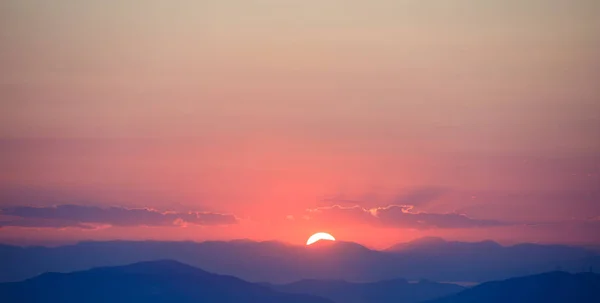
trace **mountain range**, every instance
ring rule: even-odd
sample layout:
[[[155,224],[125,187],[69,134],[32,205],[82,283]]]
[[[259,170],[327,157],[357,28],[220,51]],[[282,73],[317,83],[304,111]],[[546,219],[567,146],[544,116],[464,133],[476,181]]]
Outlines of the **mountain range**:
[[[48,302],[75,303],[83,302],[90,303],[110,302],[115,303],[130,303],[134,302],[157,303],[177,302],[182,303],[192,302],[251,303],[259,302],[270,303],[288,302],[293,303],[333,303],[328,299],[302,294],[288,294],[275,291],[267,287],[246,282],[235,277],[212,274],[196,268],[174,261],[165,260],[139,263],[125,266],[97,268],[86,271],[70,273],[46,273],[34,278],[25,281],[0,284],[0,297],[4,303],[44,303]]]
[[[309,294],[330,299],[336,302],[351,303],[395,303],[399,302],[408,303],[416,303],[435,298],[438,298],[457,293],[465,289],[465,287],[453,284],[431,282],[427,280],[422,280],[415,283],[411,283],[404,279],[395,279],[376,282],[364,283],[352,283],[341,280],[305,280],[283,285],[270,285],[273,289],[284,293],[301,294]]]
[[[485,283],[471,288],[466,288],[456,285],[426,281],[413,283],[400,279],[368,283],[351,283],[343,281],[306,280],[280,285],[247,282],[235,277],[215,274],[175,261],[160,260],[113,267],[105,267],[70,273],[47,273],[19,282],[0,283],[0,298],[7,303],[48,303],[52,302],[125,303],[139,302],[160,303],[166,302],[179,303],[197,302],[212,303],[279,302],[302,303],[391,303],[395,302],[412,303],[470,303],[481,302],[552,303],[567,302],[590,303],[600,302],[600,275],[589,273],[572,274],[564,272],[552,272]]]
[[[416,280],[482,282],[546,272],[558,269],[573,272],[577,272],[600,267],[600,258],[598,254],[584,248],[558,245],[522,244],[510,246],[503,246],[491,241],[477,242],[450,242],[440,239],[428,238],[398,245],[382,251],[372,250],[353,242],[342,242],[320,241],[310,246],[298,246],[277,242],[256,242],[247,240],[195,242],[117,241],[101,242],[82,242],[77,244],[54,247],[25,247],[0,245],[0,282],[19,281],[47,272],[69,272],[89,269],[94,267],[123,265],[137,262],[167,259],[175,260],[219,274],[230,275],[253,282],[288,283],[305,279],[332,280],[345,280],[351,282],[373,282],[401,278]]]
[[[429,303],[476,303],[480,302],[493,303],[502,303],[506,302],[517,303],[562,303],[566,302],[589,303],[593,303],[600,302],[600,275],[589,273],[583,273],[573,274],[557,271],[530,276],[519,277],[501,281],[488,282],[466,290],[459,293],[442,298],[426,302]]]

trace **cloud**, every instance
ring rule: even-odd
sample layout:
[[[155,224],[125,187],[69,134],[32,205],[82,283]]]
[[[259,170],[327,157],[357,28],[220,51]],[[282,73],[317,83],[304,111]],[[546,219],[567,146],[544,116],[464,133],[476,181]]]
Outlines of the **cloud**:
[[[363,223],[383,227],[422,229],[443,228],[475,228],[512,225],[510,223],[492,220],[483,220],[471,218],[463,214],[455,213],[436,213],[414,212],[412,205],[393,205],[368,209],[358,206],[346,207],[338,205],[324,207],[308,210],[310,219],[337,222]]]
[[[427,186],[423,187],[414,188],[405,192],[401,194],[395,199],[394,204],[420,206],[434,201],[443,195],[448,192],[448,189],[440,187]]]
[[[59,228],[74,227],[84,229],[95,229],[96,227],[94,224],[82,223],[76,221],[68,220],[61,220],[29,218],[15,218],[17,219],[8,218],[10,219],[0,220],[0,228],[10,226],[21,227],[44,228]]]
[[[38,207],[20,206],[0,209],[0,216],[15,218],[14,220],[0,220],[0,226],[45,227],[68,227],[91,228],[96,225],[126,226],[183,226],[188,224],[201,225],[213,225],[234,224],[238,222],[234,215],[203,212],[160,212],[156,210],[145,208],[133,209],[118,207],[101,208],[92,206],[70,205],[60,205],[52,207]]]
[[[369,192],[356,196],[339,193],[335,195],[323,198],[321,201],[322,205],[333,204],[346,206],[359,205],[368,207],[372,207],[391,204],[396,205],[412,205],[418,207],[429,205],[445,194],[449,192],[450,190],[446,188],[435,186],[421,186],[419,187],[415,187],[402,189],[399,193],[381,193]]]
[[[552,189],[554,190],[536,191],[481,191],[472,193],[477,196],[477,200],[482,202],[463,205],[457,205],[457,211],[468,214],[472,216],[482,216],[498,218],[514,221],[561,221],[571,219],[584,219],[596,216],[600,217],[600,189],[588,190],[576,190]]]
[[[455,213],[441,213],[411,212],[412,207],[408,206],[403,206],[393,205],[383,208],[377,209],[375,215],[383,225],[397,227],[408,227],[420,229],[435,228],[472,228],[511,225],[509,223],[492,220],[483,220],[471,218],[463,214]]]

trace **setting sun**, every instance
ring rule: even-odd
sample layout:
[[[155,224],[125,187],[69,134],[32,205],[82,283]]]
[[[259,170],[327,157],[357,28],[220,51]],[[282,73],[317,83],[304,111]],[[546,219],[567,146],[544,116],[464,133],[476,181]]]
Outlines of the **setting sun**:
[[[335,241],[335,239],[331,234],[322,232],[319,232],[314,234],[307,240],[306,245],[310,245],[320,240],[324,240]]]

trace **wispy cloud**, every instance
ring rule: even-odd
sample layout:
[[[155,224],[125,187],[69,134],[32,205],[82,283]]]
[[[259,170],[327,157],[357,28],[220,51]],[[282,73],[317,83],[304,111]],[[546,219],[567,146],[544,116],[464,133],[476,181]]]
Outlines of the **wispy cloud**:
[[[0,221],[0,226],[43,227],[69,227],[90,228],[94,225],[129,226],[180,226],[189,224],[200,225],[221,225],[238,223],[234,215],[205,212],[161,212],[157,210],[145,208],[134,209],[118,207],[101,208],[92,206],[70,205],[59,205],[51,207],[35,207],[25,206],[11,207],[0,209],[0,216],[13,218]]]
[[[421,229],[442,228],[474,228],[500,226],[511,225],[511,223],[492,220],[484,220],[471,218],[463,214],[455,213],[437,213],[417,212],[413,211],[413,206],[409,205],[392,205],[384,207],[370,208],[364,208],[360,206],[356,206],[346,207],[338,205],[323,207],[308,210],[310,219],[312,220],[343,221],[348,221],[356,223],[364,223],[377,226],[388,227]]]
[[[346,206],[359,205],[367,207],[373,207],[383,205],[395,204],[404,205],[412,205],[416,207],[419,207],[431,204],[450,191],[450,189],[437,186],[431,186],[423,186],[407,188],[403,188],[398,192],[392,194],[388,194],[379,192],[369,192],[358,195],[349,195],[344,193],[340,193],[321,199],[322,205],[329,205],[333,204]]]

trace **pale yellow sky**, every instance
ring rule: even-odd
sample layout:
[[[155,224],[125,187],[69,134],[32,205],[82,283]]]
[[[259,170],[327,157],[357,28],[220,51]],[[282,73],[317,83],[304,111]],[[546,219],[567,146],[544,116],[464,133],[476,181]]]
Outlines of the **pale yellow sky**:
[[[176,125],[180,120],[213,119],[217,126],[234,117],[237,123],[267,123],[266,127],[311,123],[380,128],[392,127],[415,128],[474,126],[492,132],[515,133],[511,128],[530,129],[560,125],[555,131],[581,134],[580,128],[598,127],[596,81],[600,64],[597,54],[600,48],[598,6],[595,1],[473,1],[270,1],[4,1],[0,59],[4,72],[1,79],[4,110],[2,132],[5,136],[117,136],[159,132],[173,135],[189,132]],[[190,121],[192,127],[203,128]]]

